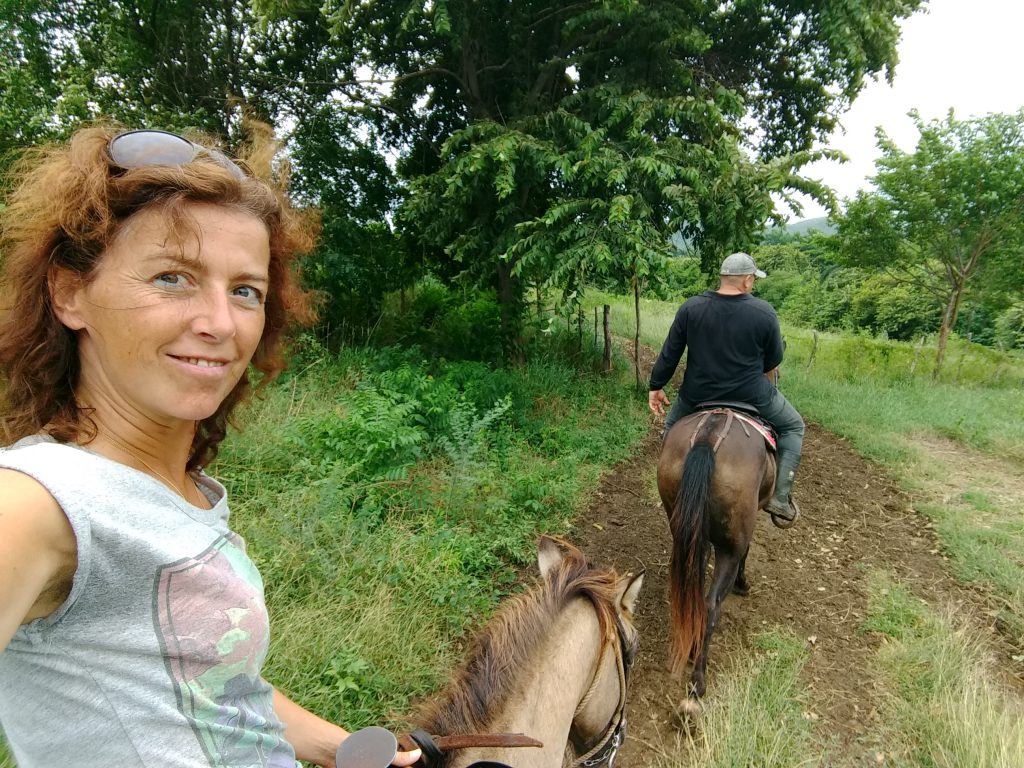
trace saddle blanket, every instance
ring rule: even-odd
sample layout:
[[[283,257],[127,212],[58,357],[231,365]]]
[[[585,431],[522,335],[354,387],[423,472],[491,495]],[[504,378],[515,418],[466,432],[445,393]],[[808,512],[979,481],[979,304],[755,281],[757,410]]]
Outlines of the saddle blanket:
[[[764,437],[766,443],[772,451],[776,451],[777,447],[775,435],[760,421],[738,411],[733,411],[736,418],[751,426]]]

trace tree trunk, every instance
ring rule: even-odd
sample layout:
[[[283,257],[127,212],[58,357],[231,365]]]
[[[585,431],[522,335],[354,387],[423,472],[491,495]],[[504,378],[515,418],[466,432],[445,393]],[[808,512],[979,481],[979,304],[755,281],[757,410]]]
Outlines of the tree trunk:
[[[938,381],[945,357],[947,344],[950,333],[956,322],[965,284],[965,280],[959,280],[955,285],[948,299],[941,321],[937,347],[936,360],[932,376],[932,381]]]
[[[578,344],[578,351],[581,356],[583,352],[584,343],[584,332],[585,314],[581,303],[577,310],[577,322]]]
[[[520,284],[518,279],[511,274],[514,264],[508,260],[499,260],[497,266],[497,280],[502,342],[507,360],[516,365],[525,364],[524,342],[522,337]]]
[[[602,366],[602,370],[606,373],[610,373],[612,369],[611,362],[611,344],[610,321],[610,305],[604,303],[603,308],[603,320],[604,346]]]

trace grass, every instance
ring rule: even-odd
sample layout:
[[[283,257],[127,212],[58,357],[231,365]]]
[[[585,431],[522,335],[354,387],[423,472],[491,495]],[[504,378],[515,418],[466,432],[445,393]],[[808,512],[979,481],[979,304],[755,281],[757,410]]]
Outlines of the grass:
[[[788,768],[824,764],[815,743],[811,720],[807,717],[800,675],[808,655],[805,641],[782,630],[760,634],[753,639],[754,653],[727,673],[716,676],[715,685],[703,701],[704,709],[696,726],[682,732],[673,729],[673,735],[660,744],[650,745],[655,755],[653,768],[667,768],[684,765],[697,765],[712,768],[730,768],[734,766],[757,766],[761,768]]]
[[[969,617],[936,614],[884,574],[874,574],[864,630],[880,633],[885,640],[878,655],[886,695],[882,699],[881,721],[884,731],[881,736],[890,765],[927,768],[1018,768],[1024,755],[1024,707],[999,685],[993,684],[992,663],[984,654],[985,641],[969,624]]]

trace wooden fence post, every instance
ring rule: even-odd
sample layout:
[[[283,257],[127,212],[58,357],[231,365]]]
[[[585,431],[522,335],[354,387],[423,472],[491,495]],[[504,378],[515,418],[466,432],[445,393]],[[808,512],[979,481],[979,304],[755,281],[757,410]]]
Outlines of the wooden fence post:
[[[816,330],[812,332],[813,338],[812,348],[807,361],[805,368],[809,370],[812,365],[816,355],[817,347],[818,349],[819,337],[818,333]]]
[[[611,360],[611,344],[610,321],[610,304],[603,304],[603,311],[604,348],[603,357],[603,366],[602,370],[606,373],[610,373],[612,369]]]
[[[917,366],[920,355],[926,342],[926,336],[922,335],[920,340],[916,347],[910,368],[910,376],[913,377]]]

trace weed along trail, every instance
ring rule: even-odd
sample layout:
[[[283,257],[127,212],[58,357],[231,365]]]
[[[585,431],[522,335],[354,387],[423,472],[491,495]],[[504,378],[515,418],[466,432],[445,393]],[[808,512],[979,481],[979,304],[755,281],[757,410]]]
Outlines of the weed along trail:
[[[912,510],[907,496],[882,476],[878,468],[862,459],[841,439],[809,423],[797,492],[803,515],[797,526],[787,531],[776,529],[766,515],[760,518],[747,564],[750,596],[729,595],[711,647],[706,702],[708,709],[720,705],[725,680],[764,651],[764,633],[780,633],[804,648],[798,682],[798,717],[814,748],[809,765],[888,765],[883,737],[885,691],[876,674],[882,635],[865,628],[873,586],[881,573],[933,608],[953,607],[960,616],[973,615],[984,636],[992,638],[996,656],[1005,656],[1004,670],[1012,668],[1010,643],[1001,644],[986,597],[954,582],[929,523]],[[654,474],[661,441],[654,428],[635,454],[605,475],[591,507],[579,519],[572,536],[595,561],[614,565],[619,571],[647,570],[637,616],[641,648],[632,679],[628,709],[629,734],[620,759],[625,767],[688,764],[678,705],[685,696],[685,686],[667,675],[669,624],[666,584],[670,543],[668,525],[657,494]],[[1007,672],[1007,687],[1022,686]],[[829,755],[819,764],[821,751]]]

